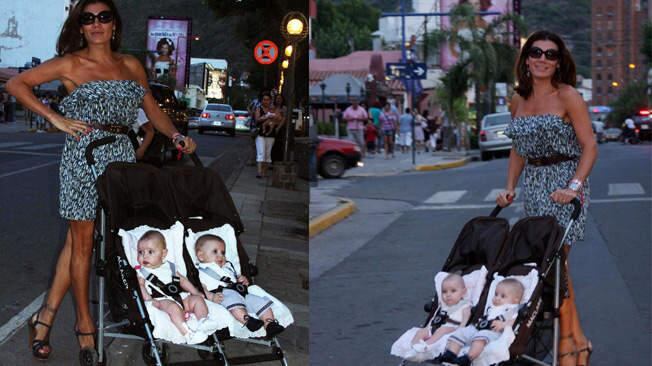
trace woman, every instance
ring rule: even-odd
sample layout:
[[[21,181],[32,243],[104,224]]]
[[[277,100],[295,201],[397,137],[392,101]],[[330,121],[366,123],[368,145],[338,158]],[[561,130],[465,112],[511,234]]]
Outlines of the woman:
[[[175,50],[174,43],[168,38],[161,38],[157,43],[156,49],[158,54],[153,61],[151,71],[151,77],[156,80],[164,81],[169,80],[174,80],[176,77],[176,65],[172,56],[173,51]]]
[[[284,149],[286,133],[285,128],[285,116],[287,111],[287,107],[285,104],[284,98],[282,94],[277,94],[274,99],[274,106],[277,112],[276,126],[274,133],[275,140],[272,149],[271,154],[271,158],[272,162],[283,161],[284,157]]]
[[[56,312],[69,288],[73,291],[77,319],[75,330],[80,346],[80,364],[93,365],[98,355],[94,348],[95,326],[89,310],[89,276],[97,195],[92,174],[84,158],[85,147],[92,141],[107,136],[117,136],[116,143],[95,150],[96,165],[101,173],[110,161],[135,161],[134,151],[126,133],[137,114],[137,109],[141,105],[154,127],[173,140],[177,147],[188,153],[195,151],[195,142],[177,132],[169,118],[160,110],[156,101],[148,91],[147,76],[141,64],[133,57],[117,53],[121,37],[121,20],[112,0],[82,0],[73,8],[62,29],[57,45],[58,57],[12,78],[6,85],[7,89],[24,106],[42,116],[56,127],[67,134],[60,166],[60,213],[69,223],[64,247],[59,256],[53,281],[44,304],[29,320],[33,357],[44,360],[50,356],[52,348],[49,344],[49,333]],[[59,115],[39,102],[32,92],[34,86],[59,79],[70,93],[59,105],[63,115]]]
[[[268,166],[271,162],[271,151],[274,144],[276,127],[280,114],[272,103],[272,98],[270,92],[263,92],[261,98],[261,105],[255,110],[254,117],[258,134],[256,138],[256,146],[257,178],[261,178],[267,175]]]
[[[425,133],[425,128],[427,128],[427,119],[421,114],[419,114],[417,110],[415,110],[414,117],[415,125],[414,129],[415,133],[414,139],[415,139],[416,150],[419,154],[424,147]],[[426,112],[425,112],[427,117],[427,110]]]
[[[383,106],[383,110],[380,115],[379,119],[383,134],[384,145],[385,155],[385,159],[389,159],[390,153],[392,158],[394,157],[394,139],[396,131],[398,124],[398,117],[396,113],[391,110],[391,106],[388,102]]]
[[[570,219],[572,208],[569,204],[575,197],[583,201],[583,209],[565,242],[564,251],[566,256],[575,240],[583,240],[589,194],[588,178],[597,156],[597,148],[593,136],[587,107],[581,96],[574,88],[576,81],[575,67],[572,57],[559,36],[546,31],[538,31],[531,35],[522,48],[516,67],[518,82],[517,93],[511,101],[512,120],[505,133],[514,140],[509,160],[506,189],[497,196],[497,204],[505,208],[515,199],[515,190],[520,174],[524,172],[525,213],[532,216],[553,215],[562,226],[566,226]],[[568,264],[565,260],[567,293],[560,309],[560,328],[559,361],[561,366],[588,365],[593,346],[582,330],[574,300],[575,296],[568,270]]]

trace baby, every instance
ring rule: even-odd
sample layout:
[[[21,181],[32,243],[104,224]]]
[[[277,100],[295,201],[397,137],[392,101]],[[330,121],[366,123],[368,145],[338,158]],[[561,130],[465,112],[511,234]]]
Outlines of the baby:
[[[448,362],[456,364],[460,366],[469,366],[482,352],[488,343],[499,338],[506,326],[512,326],[514,322],[514,316],[518,311],[524,292],[524,287],[519,280],[508,278],[499,282],[496,287],[495,294],[492,300],[492,306],[488,307],[483,317],[479,319],[477,323],[457,330],[450,336],[445,353],[438,359],[442,362]],[[457,356],[461,349],[470,343],[470,349],[467,355],[459,357]]]
[[[226,260],[226,247],[223,239],[214,235],[206,234],[197,239],[195,250],[199,263],[200,278],[208,300],[219,302],[241,323],[253,332],[265,326],[267,336],[271,337],[283,331],[284,327],[275,320],[271,307],[273,302],[267,298],[249,294],[247,288],[249,281],[245,276],[240,275],[232,263]],[[259,319],[249,317],[248,313],[255,314]]]
[[[140,265],[135,268],[139,273],[138,279],[144,300],[152,300],[153,306],[169,315],[172,322],[189,343],[193,344],[203,341],[206,337],[204,333],[191,331],[186,322],[190,314],[194,314],[199,323],[192,326],[193,330],[209,330],[216,325],[214,321],[207,319],[208,309],[202,294],[183,276],[176,271],[174,264],[165,260],[167,253],[165,238],[159,231],[149,230],[138,240],[137,249],[138,253],[137,260]]]
[[[431,322],[430,327],[422,328],[418,330],[412,341],[412,348],[418,352],[426,352],[428,347],[445,335],[453,332],[458,328],[465,325],[470,317],[471,311],[471,303],[463,298],[467,291],[463,278],[457,274],[450,274],[442,280],[441,291],[441,300],[442,304],[440,312]]]
[[[276,117],[277,117],[275,113],[268,112],[264,117],[266,118],[262,125],[262,135],[266,135],[272,132],[275,126],[275,121]]]

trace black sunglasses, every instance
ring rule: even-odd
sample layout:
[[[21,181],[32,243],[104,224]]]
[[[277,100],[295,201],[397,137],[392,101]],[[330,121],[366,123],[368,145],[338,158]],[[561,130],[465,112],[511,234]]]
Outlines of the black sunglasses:
[[[559,51],[554,49],[549,49],[545,51],[538,47],[532,47],[528,52],[528,57],[535,59],[540,59],[542,55],[545,55],[545,58],[550,61],[555,61],[559,59]]]
[[[112,22],[114,19],[113,13],[109,10],[105,10],[96,15],[92,13],[88,12],[83,12],[80,17],[79,22],[83,25],[89,25],[94,24],[96,17],[100,23],[105,24]]]

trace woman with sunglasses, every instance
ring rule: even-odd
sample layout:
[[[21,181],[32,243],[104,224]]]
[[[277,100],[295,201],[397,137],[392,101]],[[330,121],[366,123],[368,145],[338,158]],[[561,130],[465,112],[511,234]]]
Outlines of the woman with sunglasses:
[[[516,93],[511,101],[512,120],[505,133],[514,140],[508,165],[506,189],[498,195],[496,201],[503,208],[512,203],[519,177],[524,171],[524,206],[528,216],[554,215],[560,225],[565,227],[568,223],[573,209],[569,203],[575,198],[580,199],[583,207],[579,217],[571,229],[564,246],[565,260],[573,242],[583,240],[589,194],[588,178],[597,157],[597,146],[592,133],[592,129],[587,107],[580,94],[575,90],[576,78],[574,61],[560,37],[553,33],[545,31],[538,31],[531,35],[523,46],[516,65],[517,84]],[[588,365],[593,346],[582,330],[575,303],[575,296],[571,279],[568,273],[568,262],[564,260],[565,294],[560,310],[560,327],[559,362],[561,366]]]
[[[188,153],[194,152],[196,146],[192,139],[179,134],[166,114],[161,111],[148,89],[147,76],[139,61],[133,57],[117,53],[121,37],[121,20],[112,0],[80,0],[72,10],[64,24],[57,43],[57,57],[12,78],[6,85],[8,91],[15,96],[22,105],[47,119],[56,127],[67,134],[60,164],[60,215],[69,222],[65,243],[57,262],[54,277],[44,304],[29,320],[31,349],[34,357],[43,360],[48,359],[52,351],[49,341],[49,333],[56,313],[66,292],[71,288],[75,299],[76,321],[75,330],[81,350],[79,357],[81,365],[93,365],[97,363],[97,353],[95,349],[95,325],[89,310],[89,280],[97,193],[93,176],[84,158],[84,151],[90,142],[108,136],[117,136],[115,143],[95,149],[96,167],[102,172],[108,163],[115,161],[135,162],[134,150],[126,133],[137,114],[137,110],[141,105],[154,127],[173,140],[177,147]],[[61,115],[43,106],[33,94],[33,86],[59,79],[70,93],[60,104]]]

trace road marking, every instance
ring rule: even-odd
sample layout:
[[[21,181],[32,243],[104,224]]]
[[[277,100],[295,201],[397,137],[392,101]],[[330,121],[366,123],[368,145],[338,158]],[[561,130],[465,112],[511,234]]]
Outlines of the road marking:
[[[635,195],[641,195],[646,193],[640,183],[613,183],[615,184],[609,184],[608,196]]]
[[[28,168],[23,169],[3,174],[0,175],[0,178],[2,178],[30,171],[38,169],[44,167],[52,165],[57,164],[60,162],[58,161],[53,161],[48,163],[42,164]]]
[[[458,191],[441,191],[436,193],[429,198],[423,203],[427,204],[444,204],[457,202],[467,191],[465,190]]]
[[[46,149],[54,147],[62,147],[64,146],[60,143],[50,143],[46,144],[42,144],[20,147],[17,149],[30,151],[33,150],[39,150]]]
[[[8,148],[13,147],[26,145],[30,145],[32,143],[28,142],[3,142],[5,143],[0,143],[0,148]]]
[[[496,198],[500,192],[504,191],[504,187],[499,189],[492,189],[490,192],[484,199],[485,202],[495,202]],[[517,197],[519,197],[520,196],[521,188],[516,188],[515,191]]]
[[[43,292],[25,308],[19,313],[13,317],[5,324],[0,328],[0,345],[4,344],[19,329],[23,326],[30,316],[40,308],[43,302],[46,292]]]
[[[465,204],[463,205],[425,205],[417,206],[412,209],[417,210],[456,210],[479,209],[491,209],[495,207],[495,205],[487,204]],[[638,197],[636,198],[624,198],[602,199],[591,199],[589,204],[617,203],[632,202],[652,202],[652,197]],[[517,209],[517,211],[522,208],[523,204],[521,203],[515,203],[508,207],[513,207]]]
[[[0,153],[13,154],[25,155],[40,156],[59,156],[62,154],[60,153],[46,153],[30,152],[26,151],[8,150],[0,150]]]

